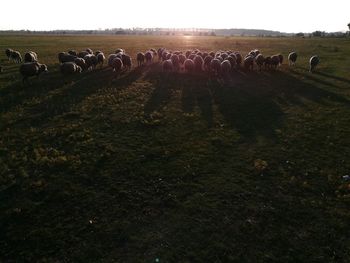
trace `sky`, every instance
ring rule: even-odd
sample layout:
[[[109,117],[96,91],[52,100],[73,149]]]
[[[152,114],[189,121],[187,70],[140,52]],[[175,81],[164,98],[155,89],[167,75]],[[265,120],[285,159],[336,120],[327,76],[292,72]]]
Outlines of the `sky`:
[[[40,30],[73,29],[80,30],[85,29],[128,28],[139,27],[146,28],[150,27],[179,28],[238,28],[274,30],[284,32],[311,32],[317,30],[331,32],[348,30],[347,25],[350,21],[350,0],[243,0],[239,1],[231,0],[200,1],[182,0],[145,0],[141,1],[131,0],[122,1],[112,0],[85,1],[79,0],[3,0],[1,4],[0,30]]]

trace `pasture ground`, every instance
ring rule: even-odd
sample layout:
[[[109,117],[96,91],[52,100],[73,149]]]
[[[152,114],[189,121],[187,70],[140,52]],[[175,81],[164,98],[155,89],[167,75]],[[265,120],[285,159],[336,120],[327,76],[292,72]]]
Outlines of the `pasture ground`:
[[[0,36],[0,63],[5,69],[0,75],[0,261],[5,262],[350,262],[350,182],[342,178],[350,173],[350,39],[285,38],[106,36]],[[288,52],[295,50],[299,55],[296,68],[291,69],[285,64],[277,71],[235,72],[229,80],[217,80],[205,75],[162,74],[158,63],[124,73],[116,79],[108,67],[64,78],[58,71],[57,52],[82,49],[103,50],[107,55],[117,48],[124,48],[135,60],[136,52],[161,47],[173,50],[201,49],[207,51],[225,49],[239,50],[243,54],[256,47],[266,55],[282,53],[286,59]],[[30,50],[37,51],[40,62],[47,64],[50,72],[39,79],[31,79],[31,85],[22,86],[17,65],[6,61],[4,50],[9,47],[24,52]],[[321,62],[315,75],[307,72],[309,56],[318,54]]]

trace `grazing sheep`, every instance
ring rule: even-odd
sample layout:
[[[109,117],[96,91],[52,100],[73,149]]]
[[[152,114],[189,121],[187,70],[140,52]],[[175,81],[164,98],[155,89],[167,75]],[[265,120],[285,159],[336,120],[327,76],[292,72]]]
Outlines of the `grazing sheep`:
[[[228,56],[228,54],[226,53],[222,53],[221,56],[221,57],[224,61]]]
[[[25,53],[24,58],[24,62],[36,62],[38,61],[37,56],[38,55],[34,52],[32,51],[28,51],[30,52]]]
[[[64,52],[60,52],[58,55],[59,62],[61,63],[70,62],[74,62],[74,61],[77,57]]]
[[[255,58],[255,61],[258,66],[260,71],[261,71],[263,64],[264,66],[265,59],[263,55],[259,53]]]
[[[169,72],[173,71],[174,67],[173,66],[172,60],[170,59],[166,60],[165,60],[162,65],[163,71],[165,72]]]
[[[233,55],[229,55],[226,60],[227,60],[229,61],[231,65],[231,69],[237,68],[235,67],[237,66],[236,57]]]
[[[69,54],[73,56],[78,56],[77,52],[74,50],[69,50],[68,53]]]
[[[152,49],[148,50],[152,52],[154,57],[157,56],[158,53],[157,52],[154,48],[150,48]]]
[[[221,69],[221,61],[219,59],[215,58],[213,59],[212,59],[210,63],[210,67],[211,71],[212,71],[216,74],[218,75],[220,73]]]
[[[180,69],[180,65],[179,56],[175,54],[172,54],[170,58],[171,61],[173,66],[173,70],[178,71]]]
[[[167,59],[169,52],[165,51],[163,51],[162,56],[162,61],[168,60]]]
[[[265,57],[264,62],[265,69],[270,68],[271,68],[272,62],[271,63],[271,58],[272,57],[269,56]]]
[[[291,52],[288,56],[289,65],[292,66],[294,66],[296,62],[297,58],[297,53],[295,52]]]
[[[123,66],[128,70],[131,70],[132,65],[132,61],[131,57],[125,54],[123,54],[122,57]]]
[[[144,53],[140,52],[137,54],[137,59],[138,65],[139,67],[143,65],[145,60],[145,56]]]
[[[11,59],[16,63],[20,63],[22,62],[22,58],[20,52],[16,51],[12,51],[11,55]]]
[[[117,54],[110,54],[108,57],[108,66],[112,67],[113,61],[116,57],[117,59]]]
[[[159,62],[162,58],[162,55],[165,50],[165,48],[159,48],[157,51],[158,56],[158,60]]]
[[[186,59],[186,56],[182,54],[180,54],[179,57],[179,61],[181,65],[183,65]]]
[[[83,58],[87,55],[91,54],[90,53],[86,51],[82,51],[78,53],[78,57]]]
[[[231,70],[231,64],[229,60],[224,60],[221,64],[221,73],[224,75],[230,74],[229,73]]]
[[[280,60],[279,64],[282,65],[283,64],[283,60],[284,58],[282,54],[278,54],[279,62]]]
[[[83,58],[77,58],[79,57],[75,58],[74,63],[78,65],[83,71],[87,69],[88,67],[88,66]]]
[[[171,58],[172,54],[173,53],[169,52],[166,57],[167,60]]]
[[[193,60],[196,56],[196,54],[191,54],[188,56],[188,60],[189,59]]]
[[[280,63],[280,59],[278,55],[275,55],[271,56],[271,65],[274,66],[275,70],[277,67]]]
[[[185,53],[186,58],[190,58],[188,57],[190,56],[192,52],[189,50],[185,52]]]
[[[82,72],[82,68],[75,63],[73,62],[65,62],[60,65],[60,70],[62,74],[67,75],[76,73],[80,73]]]
[[[216,52],[212,51],[208,53],[210,54],[209,55],[213,58],[215,57],[215,53]]]
[[[316,68],[320,61],[318,56],[316,55],[315,55],[311,57],[309,61],[310,67],[309,71],[312,73]]]
[[[203,58],[200,55],[196,55],[194,59],[193,59],[195,66],[195,71],[200,72],[203,70],[203,66],[204,62]]]
[[[194,62],[192,62],[194,61],[190,59],[186,59],[184,63],[184,67],[186,72],[192,72],[194,70],[195,66]]]
[[[124,54],[125,52],[125,50],[121,48],[119,48],[115,50],[115,54],[121,53]]]
[[[209,55],[205,57],[204,60],[204,64],[203,66],[205,71],[210,71],[210,64],[213,59],[213,57]]]
[[[9,61],[11,60],[12,56],[12,52],[13,52],[15,51],[9,48],[8,47],[5,51],[5,53]]]
[[[90,53],[88,54],[93,54],[93,53],[92,49],[88,48],[87,47],[86,52]]]
[[[243,59],[242,55],[238,52],[236,52],[238,51],[234,52],[234,54],[236,57],[236,59],[237,65],[241,65],[242,61],[243,61]]]
[[[153,59],[153,52],[151,51],[147,51],[145,54],[145,59],[147,64],[151,64]]]
[[[47,66],[44,64],[40,64],[37,62],[29,62],[21,65],[19,69],[20,73],[23,77],[22,83],[23,82],[28,81],[28,78],[32,76],[37,76],[37,77],[43,72],[47,72]]]
[[[247,55],[249,56],[246,56],[243,62],[244,66],[245,69],[248,70],[253,70],[254,66],[254,57],[251,55]]]
[[[99,52],[99,54],[98,52],[96,56],[97,58],[97,64],[100,64],[102,68],[105,58],[105,56],[103,52]]]
[[[97,67],[98,61],[96,56],[92,54],[89,54],[85,56],[84,59],[87,65],[87,69],[89,70],[90,69],[95,69],[96,65]]]
[[[102,51],[98,50],[96,51],[95,52],[95,56],[96,56],[100,53],[104,53]]]
[[[111,62],[110,66],[113,68],[113,72],[114,70],[117,74],[120,73],[123,67],[123,63],[121,59],[117,57],[115,57]]]

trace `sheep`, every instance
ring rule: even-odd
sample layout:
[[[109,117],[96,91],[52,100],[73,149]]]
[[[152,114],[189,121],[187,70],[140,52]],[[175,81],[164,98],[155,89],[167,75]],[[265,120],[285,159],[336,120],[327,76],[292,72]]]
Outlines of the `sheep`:
[[[89,54],[85,56],[84,59],[87,65],[87,69],[95,69],[95,68],[98,63],[97,57],[96,56],[92,54]]]
[[[182,54],[179,55],[179,60],[180,64],[182,64],[183,65],[186,59],[186,56]]]
[[[162,56],[162,61],[168,60],[167,59],[167,55],[168,57],[169,52],[165,51],[163,51]]]
[[[110,66],[114,69],[112,70],[118,74],[121,71],[123,67],[123,63],[121,59],[117,57],[116,57],[111,61]]]
[[[204,60],[203,59],[200,55],[196,55],[193,61],[194,61],[195,69],[197,72],[201,72],[203,69]]]
[[[115,54],[121,53],[124,54],[125,52],[125,50],[121,48],[119,48],[115,50]]]
[[[60,65],[60,70],[62,74],[67,75],[76,73],[80,73],[82,72],[82,68],[75,63],[73,62],[65,62]]]
[[[69,54],[73,56],[78,56],[77,52],[74,50],[69,50],[68,53]]]
[[[210,54],[209,55],[213,58],[215,57],[215,53],[216,52],[212,51],[208,53]]]
[[[224,61],[228,56],[228,54],[226,53],[222,53],[221,56],[221,57]]]
[[[188,57],[188,59],[194,60],[194,59],[196,56],[196,54],[190,54]]]
[[[12,52],[13,52],[15,51],[9,48],[8,47],[5,51],[5,53],[9,61],[11,60],[12,56]]]
[[[158,54],[156,50],[154,48],[150,48],[152,49],[148,50],[152,52],[154,57]]]
[[[295,52],[291,52],[288,56],[289,66],[294,66],[296,62],[297,58],[297,53]]]
[[[132,65],[132,61],[131,57],[125,54],[123,54],[122,57],[122,61],[124,66],[127,70],[131,70]]]
[[[32,76],[37,76],[37,77],[43,72],[47,72],[48,70],[46,65],[44,64],[40,64],[37,62],[29,62],[21,65],[19,69],[20,73],[23,77],[22,82],[28,81],[28,78]]]
[[[179,56],[175,54],[172,54],[170,58],[171,62],[172,62],[173,68],[176,72],[177,71],[180,69],[180,65]]]
[[[233,55],[229,55],[226,60],[227,60],[229,61],[231,65],[231,69],[233,69],[237,66],[236,57]]]
[[[25,53],[24,58],[24,62],[36,62],[38,61],[37,56],[38,55],[34,52],[32,51],[28,51],[30,52]]]
[[[108,57],[108,66],[112,67],[113,64],[113,60],[118,57],[117,56],[116,54],[110,54]]]
[[[284,58],[282,54],[278,54],[278,57],[280,61],[279,64],[282,65],[283,61]]]
[[[74,63],[78,65],[83,71],[87,69],[88,67],[88,66],[83,58],[77,58],[79,57],[75,58]]]
[[[137,60],[139,68],[141,66],[142,66],[145,60],[145,57],[144,53],[140,52],[138,53],[137,54]]]
[[[58,54],[58,58],[60,63],[69,62],[74,62],[74,61],[76,58],[77,57],[64,52],[61,52]]]
[[[78,53],[78,57],[83,58],[87,55],[91,54],[90,53],[86,51],[82,51]]]
[[[22,58],[20,52],[18,51],[12,51],[11,55],[11,59],[16,63],[20,63],[22,62]]]
[[[279,55],[275,55],[271,56],[271,65],[274,66],[275,70],[280,63],[280,60]]]
[[[243,61],[243,59],[242,55],[238,52],[236,52],[238,51],[234,52],[234,54],[236,57],[236,59],[237,65],[241,65],[242,61]]]
[[[87,47],[86,52],[90,53],[88,54],[93,54],[93,53],[92,49],[88,48]]]
[[[162,65],[163,71],[165,72],[169,72],[173,71],[174,67],[173,66],[172,60],[170,59],[166,60],[165,60]]]
[[[159,48],[157,51],[158,56],[158,60],[159,62],[162,58],[162,54],[165,50],[165,48]]]
[[[95,52],[95,56],[96,56],[101,53],[104,53],[102,51],[98,50],[96,51]]]
[[[212,61],[213,57],[209,55],[205,57],[204,60],[204,66],[203,64],[204,70],[209,71],[210,69],[210,62]]]
[[[223,75],[227,75],[231,70],[231,64],[229,60],[224,60],[221,64],[221,72]]]
[[[254,66],[254,57],[251,55],[247,55],[244,60],[243,62],[244,66],[245,69],[248,70],[253,70]]]
[[[192,52],[189,50],[188,49],[185,53],[186,58],[190,58],[188,57],[190,56]]]
[[[255,58],[255,61],[258,66],[260,71],[261,71],[262,67],[264,64],[265,59],[263,55],[259,53]]]
[[[212,71],[216,74],[219,74],[221,70],[221,61],[219,59],[215,58],[213,59],[212,59],[210,63],[210,67],[211,71]]]
[[[309,72],[312,72],[310,73],[314,72],[315,68],[316,68],[320,61],[318,56],[316,55],[315,55],[311,57],[309,61],[310,67]]]
[[[104,53],[100,51],[101,52],[97,53],[96,58],[97,56],[97,64],[100,64],[102,68],[105,58],[105,57]]]
[[[186,59],[184,63],[184,67],[186,72],[192,72],[194,69],[195,65],[193,61],[194,60],[188,59]]]
[[[169,54],[168,52],[166,58],[167,60],[171,58],[172,54],[170,51]]]
[[[271,57],[270,56],[266,56],[268,57],[265,57],[264,62],[265,69],[270,68],[272,63],[271,61]]]
[[[145,54],[145,59],[147,64],[151,64],[153,59],[153,52],[151,51],[147,51]]]

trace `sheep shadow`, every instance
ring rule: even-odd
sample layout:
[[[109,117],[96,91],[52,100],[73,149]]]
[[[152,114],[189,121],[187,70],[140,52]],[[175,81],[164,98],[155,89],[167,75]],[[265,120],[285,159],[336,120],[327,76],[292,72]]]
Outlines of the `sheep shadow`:
[[[282,126],[285,116],[283,109],[284,106],[305,106],[306,101],[311,101],[320,104],[327,105],[330,101],[349,105],[349,100],[342,96],[331,91],[332,86],[328,86],[329,90],[323,89],[309,83],[306,83],[296,76],[280,71],[272,72],[249,72],[245,74],[236,74],[229,84],[216,88],[213,93],[215,103],[217,104],[220,112],[231,127],[235,129],[245,138],[254,139],[257,135],[262,135],[266,137],[274,138],[276,129]]]
[[[116,78],[116,75],[108,67],[103,69],[97,69],[92,72],[86,72],[79,75],[75,75],[62,77],[59,73],[57,73],[61,78],[57,79],[51,75],[48,84],[44,80],[41,86],[39,82],[28,88],[19,87],[18,83],[14,85],[14,89],[11,94],[16,95],[22,89],[26,90],[25,94],[15,101],[7,101],[6,110],[22,103],[26,100],[37,96],[41,99],[39,103],[25,108],[28,117],[26,120],[30,122],[34,126],[40,125],[44,123],[49,119],[69,112],[86,97],[95,93],[100,89],[104,88],[109,85],[115,87],[122,87],[127,86],[139,78],[142,73],[142,71],[136,69],[129,72],[124,72]],[[54,91],[46,96],[45,92]],[[50,83],[54,83],[52,87],[48,88]]]

